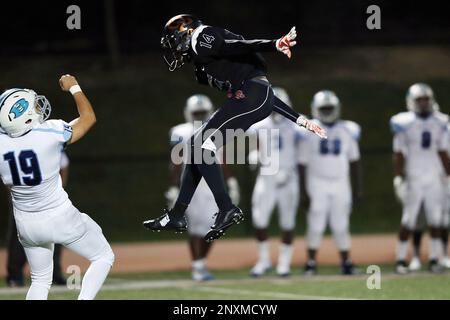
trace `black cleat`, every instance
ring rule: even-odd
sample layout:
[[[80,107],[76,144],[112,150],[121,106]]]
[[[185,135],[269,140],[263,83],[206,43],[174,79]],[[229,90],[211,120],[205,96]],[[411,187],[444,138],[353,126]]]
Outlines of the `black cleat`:
[[[238,224],[245,219],[241,209],[237,207],[235,207],[225,212],[219,212],[215,214],[216,218],[215,223],[211,226],[211,230],[206,234],[204,238],[206,242],[211,242],[219,238],[224,235],[226,230],[234,224]]]
[[[428,268],[431,273],[439,274],[444,272],[444,267],[440,265],[438,261],[433,259],[434,260],[430,260],[429,263]]]
[[[152,231],[171,230],[175,231],[177,233],[181,233],[187,231],[187,223],[185,215],[177,216],[170,216],[170,210],[164,209],[164,214],[157,218],[149,220],[143,222],[144,227]]]
[[[396,262],[395,272],[398,274],[408,274],[410,271],[407,264],[404,260],[400,260]]]
[[[25,286],[24,281],[21,277],[21,279],[17,279],[9,278],[7,280],[7,286],[10,288],[18,288],[23,287]]]
[[[317,266],[316,261],[312,260],[308,260],[306,264],[305,265],[304,272],[305,276],[312,276],[317,274]]]
[[[356,275],[360,273],[359,271],[351,261],[347,260],[348,261],[343,262],[341,266],[341,273],[344,275]]]

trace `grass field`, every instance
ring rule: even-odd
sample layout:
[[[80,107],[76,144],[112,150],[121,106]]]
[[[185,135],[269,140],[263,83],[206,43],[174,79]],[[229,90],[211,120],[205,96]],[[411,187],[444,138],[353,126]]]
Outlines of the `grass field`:
[[[104,299],[195,299],[203,300],[210,299],[222,300],[235,299],[248,299],[252,300],[267,299],[295,300],[314,299],[450,299],[450,278],[448,273],[437,275],[431,274],[424,271],[404,276],[393,274],[393,266],[381,266],[381,289],[368,289],[366,283],[369,275],[365,273],[366,267],[361,267],[362,274],[357,276],[339,276],[337,267],[324,267],[320,269],[320,275],[313,277],[305,277],[296,269],[290,278],[281,279],[272,274],[260,279],[252,279],[248,277],[248,270],[230,271],[215,271],[216,280],[205,283],[198,283],[191,281],[189,271],[141,273],[137,274],[124,274],[118,273],[110,276],[97,298]],[[78,291],[55,286],[50,293],[49,299],[76,299]],[[26,288],[14,289],[2,287],[0,291],[0,299],[24,299]]]

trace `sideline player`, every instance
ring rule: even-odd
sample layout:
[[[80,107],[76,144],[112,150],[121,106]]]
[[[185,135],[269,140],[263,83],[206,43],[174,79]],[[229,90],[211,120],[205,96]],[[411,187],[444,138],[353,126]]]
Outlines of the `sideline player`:
[[[110,270],[114,260],[114,255],[99,226],[87,215],[78,211],[72,204],[62,186],[60,173],[61,150],[68,144],[72,144],[83,138],[96,122],[96,117],[91,105],[73,76],[63,75],[59,81],[62,91],[71,91],[80,116],[69,124],[61,120],[48,120],[52,108],[46,98],[29,89],[9,89],[0,96],[0,125],[2,132],[0,136],[0,174],[4,184],[11,189],[13,208],[19,239],[24,248],[30,268],[31,276],[31,283],[26,299],[47,299],[52,280],[53,268],[53,251],[55,243],[59,243],[88,259],[91,263],[83,278],[81,290],[78,298],[84,300],[93,299],[100,289]]]
[[[20,287],[24,286],[24,282],[23,269],[26,263],[26,256],[23,248],[17,236],[17,230],[12,209],[10,215],[10,220],[8,224],[7,269],[7,278],[6,278],[8,287]],[[52,283],[55,285],[66,285],[66,279],[65,279],[61,264],[62,246],[59,244],[55,244],[54,249],[53,264],[54,262],[53,278]],[[61,168],[60,172],[63,189],[67,185],[69,173],[69,159],[66,153],[63,150],[61,157],[61,162],[60,164]]]
[[[324,140],[312,135],[305,136],[300,142],[300,173],[301,197],[310,203],[307,218],[307,255],[308,259],[305,266],[305,275],[314,275],[317,271],[316,254],[321,242],[322,236],[328,223],[333,234],[336,245],[340,253],[342,274],[349,275],[354,274],[356,270],[349,256],[351,242],[349,228],[349,223],[352,206],[352,200],[358,200],[361,196],[360,154],[358,142],[360,137],[360,126],[354,122],[346,120],[340,120],[340,114],[341,106],[338,98],[333,91],[324,90],[316,93],[313,98],[311,106],[313,117],[321,126],[325,126],[328,134],[328,139]]]
[[[188,222],[188,232],[190,235],[189,243],[192,259],[192,279],[198,281],[203,281],[212,280],[213,277],[206,267],[206,259],[212,244],[204,240],[204,236],[208,233],[210,227],[214,222],[213,215],[205,215],[205,212],[210,213],[217,212],[218,209],[211,191],[203,178],[193,196],[190,206],[186,209],[186,214]],[[200,94],[196,94],[187,99],[184,111],[185,122],[174,127],[170,130],[170,143],[172,149],[181,143],[185,144],[196,130],[210,117],[213,111],[213,105],[211,101],[207,96]],[[172,206],[178,196],[180,179],[182,170],[182,164],[176,164],[171,160],[169,165],[170,171],[171,185],[166,193],[169,206]],[[225,165],[223,167],[224,173],[227,178],[227,184],[229,193],[234,203],[239,203],[239,188],[237,180],[231,174]]]
[[[448,190],[450,167],[449,158],[447,153],[448,145],[448,116],[435,110],[435,101],[433,91],[428,85],[421,83],[416,83],[409,88],[406,96],[407,112],[401,112],[391,118],[391,127],[394,133],[393,146],[393,154],[395,176],[393,182],[396,195],[404,203],[396,255],[397,262],[395,271],[400,274],[408,273],[409,269],[406,263],[409,236],[416,226],[418,214],[422,205],[430,231],[429,270],[433,272],[441,272],[442,268],[438,262],[442,252],[441,230],[444,206],[444,198]]]
[[[258,141],[258,150],[250,151],[249,158],[253,158],[252,162],[257,163],[256,159],[260,159],[259,151],[271,148],[270,155],[277,153],[282,160],[278,172],[272,175],[264,175],[259,172],[255,185],[252,198],[252,220],[258,245],[258,261],[249,273],[255,277],[263,276],[271,267],[267,230],[273,210],[277,207],[279,226],[281,230],[281,243],[276,271],[279,276],[290,276],[295,223],[299,199],[298,154],[298,147],[301,128],[277,113],[272,113],[269,117],[253,125],[247,132],[251,134],[256,134]],[[292,104],[286,91],[281,88],[273,87],[274,95],[291,107]],[[279,129],[279,139],[274,143],[267,141],[270,136],[258,133],[262,130],[272,130]]]
[[[179,195],[173,207],[169,210],[165,210],[162,216],[144,222],[144,226],[151,230],[173,230],[182,231],[186,230],[185,212],[202,177],[205,179],[213,194],[219,210],[213,226],[205,237],[206,241],[212,241],[221,237],[230,226],[243,220],[244,216],[240,208],[233,204],[224,186],[220,167],[217,162],[210,163],[209,159],[215,159],[216,151],[235,135],[226,135],[231,131],[245,131],[253,124],[267,117],[275,111],[324,138],[326,133],[318,125],[302,116],[274,96],[270,84],[267,79],[265,62],[259,52],[281,52],[291,58],[291,48],[295,45],[296,32],[295,27],[286,35],[277,40],[246,40],[241,36],[221,28],[204,25],[193,15],[179,15],[170,19],[165,25],[161,42],[164,52],[164,58],[171,72],[183,66],[185,62],[193,61],[197,82],[209,85],[222,91],[228,92],[228,99],[196,133],[190,140],[191,150],[184,168]]]

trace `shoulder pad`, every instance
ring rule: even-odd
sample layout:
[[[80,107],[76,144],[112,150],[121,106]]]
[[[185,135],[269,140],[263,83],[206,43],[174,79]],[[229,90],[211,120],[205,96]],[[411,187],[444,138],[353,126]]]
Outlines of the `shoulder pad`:
[[[409,127],[411,123],[413,123],[416,118],[416,115],[412,112],[401,112],[391,117],[390,122],[391,129],[394,134],[401,132],[405,130]]]
[[[341,124],[350,134],[355,140],[359,140],[361,135],[361,127],[355,122],[348,120],[343,120],[342,119]]]
[[[433,114],[434,117],[441,123],[445,126],[449,123],[449,117],[448,115],[438,111],[435,111]]]

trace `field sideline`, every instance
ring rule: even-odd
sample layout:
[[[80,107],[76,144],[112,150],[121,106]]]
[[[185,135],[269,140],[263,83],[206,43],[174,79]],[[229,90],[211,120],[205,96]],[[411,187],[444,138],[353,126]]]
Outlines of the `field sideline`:
[[[319,257],[319,275],[312,277],[305,277],[301,271],[304,261],[304,239],[300,237],[295,240],[295,250],[292,277],[280,280],[273,271],[266,277],[254,280],[248,276],[249,269],[256,259],[256,245],[253,239],[226,239],[218,241],[215,245],[208,263],[217,279],[207,283],[197,283],[190,280],[190,261],[186,243],[182,241],[172,241],[145,243],[114,244],[113,248],[116,254],[116,265],[97,299],[283,299],[301,300],[306,299],[450,299],[450,280],[449,273],[434,275],[424,271],[404,276],[393,274],[393,266],[396,238],[394,234],[382,235],[358,235],[353,237],[353,259],[360,268],[361,274],[357,276],[339,276],[338,256],[331,237],[325,237]],[[366,283],[369,276],[366,272],[367,265],[378,264],[381,269],[381,289],[369,290]],[[0,299],[24,299],[26,288],[9,289],[3,282],[0,286]],[[53,287],[49,299],[76,299],[78,291],[60,287]],[[78,264],[83,271],[87,268],[87,263],[67,250],[63,256],[63,266]],[[274,238],[270,243],[273,263],[276,261],[279,240]],[[0,252],[0,263],[5,266],[5,250]],[[426,255],[427,238],[423,245],[423,254]]]
[[[133,243],[113,243],[112,246],[116,256],[116,261],[111,273],[134,273],[138,272],[145,273],[149,272],[186,270],[190,268],[190,259],[187,241],[159,241],[157,242]],[[257,248],[256,241],[251,238],[224,238],[214,244],[208,260],[208,266],[213,270],[237,270],[251,267],[257,259]],[[396,234],[375,234],[373,235],[353,235],[352,240],[352,258],[356,264],[389,264],[395,261]],[[327,236],[323,240],[321,248],[318,254],[318,263],[324,265],[339,265],[339,257],[332,237]],[[293,266],[303,266],[305,259],[306,245],[303,237],[296,237],[294,244]],[[62,262],[64,269],[71,265],[78,265],[82,271],[87,269],[88,261],[65,249],[62,258]],[[271,257],[275,264],[278,254],[279,238],[272,238],[270,241]],[[6,253],[4,249],[0,251],[0,277],[6,277]],[[426,257],[428,239],[425,236],[423,246],[423,257]]]
[[[313,277],[304,277],[297,269],[294,276],[287,279],[281,279],[272,274],[262,279],[252,279],[248,277],[247,270],[229,271],[216,271],[217,280],[205,283],[197,283],[187,279],[190,272],[184,271],[161,273],[133,274],[116,274],[110,277],[97,298],[102,299],[194,299],[237,300],[241,299],[252,300],[276,299],[287,300],[317,300],[379,299],[450,299],[450,291],[447,289],[450,283],[450,278],[448,274],[435,275],[424,272],[403,276],[392,274],[393,266],[385,264],[382,268],[381,289],[369,290],[366,285],[368,274],[363,274],[356,276],[342,276],[334,274],[339,271],[334,267],[326,267],[322,269],[323,274]],[[78,290],[69,290],[64,287],[54,287],[50,293],[49,299],[77,299]],[[0,288],[0,299],[24,299],[26,288],[13,289],[7,288]]]

